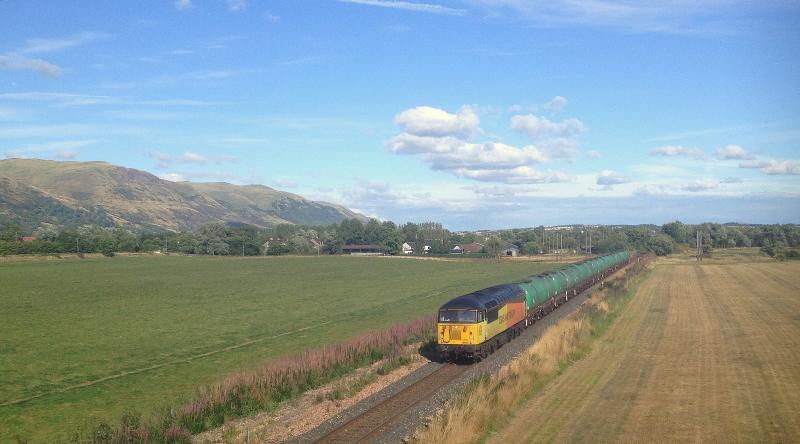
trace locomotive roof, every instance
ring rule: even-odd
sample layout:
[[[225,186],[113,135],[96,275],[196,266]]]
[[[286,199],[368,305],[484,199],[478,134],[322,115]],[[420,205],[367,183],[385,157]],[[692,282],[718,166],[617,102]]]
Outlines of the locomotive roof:
[[[504,284],[480,290],[461,296],[455,298],[443,305],[440,309],[474,309],[479,310],[490,309],[523,296],[524,292],[518,285],[512,284]]]

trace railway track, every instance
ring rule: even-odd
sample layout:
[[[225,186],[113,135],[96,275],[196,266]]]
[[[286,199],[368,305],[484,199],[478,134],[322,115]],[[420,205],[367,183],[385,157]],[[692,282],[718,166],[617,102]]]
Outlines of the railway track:
[[[315,442],[327,444],[344,443],[359,443],[370,442],[388,432],[395,419],[420,402],[427,399],[444,386],[457,378],[469,369],[468,365],[444,364],[438,369],[362,414],[343,424]]]
[[[313,442],[322,444],[347,443],[367,443],[376,441],[384,435],[392,430],[396,419],[402,417],[405,412],[434,395],[437,391],[459,377],[473,366],[448,363],[442,365],[436,370],[361,414],[344,423],[325,435]],[[634,259],[593,283],[579,289],[578,296],[585,295],[588,290],[596,287],[609,278],[637,261]]]

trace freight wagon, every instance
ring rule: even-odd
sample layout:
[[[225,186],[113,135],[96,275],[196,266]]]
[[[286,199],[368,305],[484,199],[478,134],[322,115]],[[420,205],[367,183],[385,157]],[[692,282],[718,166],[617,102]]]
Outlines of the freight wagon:
[[[623,251],[575,263],[560,269],[534,276],[521,282],[495,286],[457,297],[443,305],[439,310],[436,329],[438,349],[443,360],[452,361],[461,358],[477,361],[485,358],[495,350],[521,333],[523,329],[619,268],[630,260],[630,252]]]

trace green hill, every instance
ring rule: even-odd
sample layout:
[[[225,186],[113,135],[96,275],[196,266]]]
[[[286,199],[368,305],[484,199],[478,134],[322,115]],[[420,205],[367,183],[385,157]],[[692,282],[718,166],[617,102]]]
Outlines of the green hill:
[[[170,182],[143,171],[118,166],[102,162],[64,162],[30,159],[0,159],[0,214],[24,226],[33,227],[46,223],[68,226],[91,224],[137,228],[156,228],[174,230],[190,229],[207,222],[218,221],[233,223],[243,223],[264,227],[280,224],[330,224],[349,218],[365,219],[362,215],[333,204],[311,201],[297,195],[280,191],[261,185],[242,186],[223,183]]]

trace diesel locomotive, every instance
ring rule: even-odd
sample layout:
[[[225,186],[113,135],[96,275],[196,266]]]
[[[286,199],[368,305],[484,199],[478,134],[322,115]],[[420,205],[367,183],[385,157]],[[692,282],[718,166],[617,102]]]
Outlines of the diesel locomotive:
[[[452,299],[439,309],[436,328],[438,349],[442,358],[447,361],[462,359],[477,361],[485,358],[496,349],[520,334],[522,330],[572,297],[583,291],[627,263],[631,256],[627,250],[575,263],[563,268],[541,274],[517,283],[500,285],[480,290]]]

